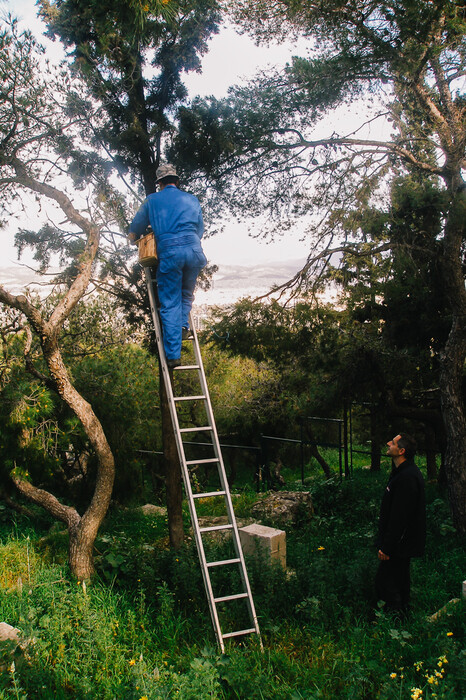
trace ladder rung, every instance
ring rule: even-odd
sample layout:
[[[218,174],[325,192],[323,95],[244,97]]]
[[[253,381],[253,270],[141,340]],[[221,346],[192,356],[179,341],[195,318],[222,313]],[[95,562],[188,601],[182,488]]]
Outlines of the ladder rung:
[[[215,603],[231,601],[239,599],[243,599],[248,597],[248,593],[240,593],[242,594],[237,594],[226,596],[215,598],[214,599]]]
[[[175,402],[200,400],[204,399],[207,397],[204,395],[195,395],[191,396],[186,396],[174,397]]]
[[[223,491],[215,491],[202,493],[198,493],[192,494],[193,498],[195,499],[213,497],[226,495],[226,491],[222,490]]]
[[[196,369],[199,370],[201,366],[197,365],[180,365],[174,368],[175,371],[186,370],[192,370]]]
[[[212,526],[200,528],[200,532],[202,533],[206,532],[210,532],[222,530],[232,529],[233,525],[231,523],[229,524],[220,525],[216,526]]]
[[[248,628],[250,629],[239,630],[241,631],[232,632],[224,634],[222,634],[222,638],[224,639],[238,636],[243,635],[254,633],[256,632],[256,628]]]
[[[181,433],[187,433],[201,431],[210,431],[212,430],[212,426],[203,426],[201,427],[183,428],[179,429],[180,434]]]
[[[218,463],[220,459],[216,458],[205,458],[207,459],[193,460],[186,461],[186,465],[189,466],[194,465],[198,465],[212,463]],[[191,444],[195,444],[197,443],[193,443]]]
[[[213,567],[217,567],[217,566],[233,564],[239,563],[242,561],[238,558],[233,558],[235,559],[222,560],[210,562],[207,562],[207,566],[208,568]]]

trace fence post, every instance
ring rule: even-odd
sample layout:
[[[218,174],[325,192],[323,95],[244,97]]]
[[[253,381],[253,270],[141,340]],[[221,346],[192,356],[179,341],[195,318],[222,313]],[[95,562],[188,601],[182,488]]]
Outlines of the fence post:
[[[300,420],[300,441],[301,463],[301,482],[303,486],[304,484],[304,420],[302,417]]]

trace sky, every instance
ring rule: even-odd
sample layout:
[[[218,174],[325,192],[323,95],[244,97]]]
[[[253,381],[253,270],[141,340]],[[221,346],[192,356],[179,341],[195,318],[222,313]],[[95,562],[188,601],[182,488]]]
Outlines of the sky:
[[[275,65],[283,65],[290,60],[292,53],[289,46],[275,45],[268,47],[257,47],[249,37],[237,34],[231,27],[225,27],[209,41],[209,52],[203,57],[201,74],[192,73],[184,77],[190,95],[214,95],[219,98],[225,96],[229,87],[251,78],[259,68]],[[223,267],[235,266],[276,265],[284,261],[294,260],[296,267],[307,255],[307,244],[300,240],[300,234],[292,232],[273,242],[267,242],[249,237],[247,223],[234,221],[222,234],[204,238],[203,246],[209,261]],[[64,54],[59,42],[52,42],[43,36],[44,26],[37,17],[34,0],[0,0],[0,13],[10,12],[21,20],[23,26],[32,30],[46,47],[46,57],[57,63]],[[15,226],[13,222],[7,229],[0,232],[0,279],[10,282],[15,279],[15,270],[18,270],[18,281],[28,278],[29,272],[26,268],[18,269],[17,255],[13,245]],[[303,53],[305,49],[304,42],[298,49]],[[25,258],[25,262],[32,264],[31,258]],[[293,52],[298,48],[294,43]],[[37,215],[33,211],[32,220]],[[219,274],[218,283],[223,278]]]
[[[220,266],[219,273],[214,281],[214,286],[217,290],[231,274],[237,275],[233,268],[240,266],[251,269],[251,274],[240,283],[243,288],[255,277],[261,279],[260,288],[262,292],[265,285],[284,281],[285,270],[297,271],[307,256],[308,245],[298,231],[291,231],[272,242],[250,237],[247,220],[228,223],[225,232],[204,239],[203,246],[209,261]],[[306,45],[303,40],[287,45],[274,45],[257,47],[250,37],[237,34],[232,27],[225,27],[209,41],[210,51],[203,57],[201,74],[192,73],[185,76],[185,82],[191,96],[200,95],[213,95],[220,98],[226,95],[229,86],[247,81],[261,68],[275,65],[282,66],[289,62],[293,54],[306,55]],[[64,54],[59,42],[52,42],[43,36],[44,26],[36,16],[35,0],[0,0],[0,13],[8,11],[19,18],[23,26],[32,30],[46,47],[46,57],[57,63]],[[29,271],[24,268],[18,268],[17,256],[13,244],[15,223],[0,232],[0,280],[12,282],[18,274],[18,281],[28,279]],[[209,303],[212,293],[201,295],[203,303]],[[232,285],[228,284],[226,294],[232,297],[235,292]],[[36,210],[31,201],[32,220],[37,220]],[[262,268],[261,274],[254,275],[257,266]],[[31,264],[31,259],[26,258],[26,262]],[[264,265],[269,271],[264,273]]]

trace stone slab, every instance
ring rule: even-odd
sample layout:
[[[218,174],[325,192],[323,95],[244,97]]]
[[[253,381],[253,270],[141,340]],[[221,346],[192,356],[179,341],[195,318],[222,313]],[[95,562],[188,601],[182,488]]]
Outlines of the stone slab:
[[[244,554],[249,555],[253,555],[259,552],[267,564],[278,563],[286,570],[286,535],[285,531],[269,527],[255,523],[239,529],[240,540]]]

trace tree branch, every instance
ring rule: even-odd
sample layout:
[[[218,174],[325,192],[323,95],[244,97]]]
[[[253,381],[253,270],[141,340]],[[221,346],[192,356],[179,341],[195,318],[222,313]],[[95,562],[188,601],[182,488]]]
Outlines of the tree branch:
[[[296,143],[286,144],[274,143],[275,147],[279,149],[293,149],[306,147],[314,149],[320,146],[327,147],[356,146],[369,148],[371,152],[382,151],[388,153],[393,153],[420,169],[433,174],[442,175],[443,169],[419,160],[410,150],[392,142],[367,139],[362,139],[343,137],[333,137],[315,140],[307,140],[298,130],[290,128],[277,130],[278,133],[295,133],[299,139]],[[422,142],[425,139],[416,139]],[[415,139],[410,139],[411,143]]]
[[[78,512],[74,508],[61,504],[54,495],[45,490],[37,488],[30,483],[13,472],[11,477],[18,490],[28,499],[44,508],[56,518],[66,524],[70,531],[75,530],[79,525],[81,518]]]
[[[82,296],[89,283],[93,263],[97,253],[100,236],[99,228],[79,213],[65,193],[46,183],[41,182],[29,175],[24,164],[16,157],[11,164],[17,175],[17,182],[27,188],[38,193],[42,194],[56,202],[71,223],[79,227],[87,237],[84,251],[81,255],[78,266],[79,272],[64,298],[58,303],[49,320],[48,325],[51,332],[56,333]]]

